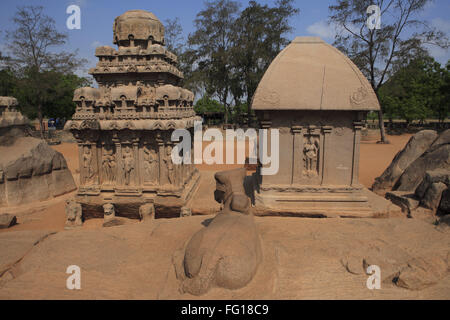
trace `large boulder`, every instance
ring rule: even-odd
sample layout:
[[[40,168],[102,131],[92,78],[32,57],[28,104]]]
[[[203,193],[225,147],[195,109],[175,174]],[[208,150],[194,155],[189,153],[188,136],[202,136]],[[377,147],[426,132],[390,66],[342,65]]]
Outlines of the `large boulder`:
[[[447,143],[434,146],[411,164],[403,173],[394,186],[393,190],[404,191],[415,191],[416,189],[423,180],[427,171],[439,169],[450,171],[450,144]]]
[[[49,147],[45,141],[29,137],[20,137],[11,145],[0,145],[0,189],[0,205],[17,205],[29,202],[45,200],[54,197],[73,191],[76,187],[73,177],[68,169],[66,161],[62,154]]]
[[[391,189],[407,168],[417,159],[427,151],[427,150],[433,143],[438,138],[438,134],[432,130],[423,130],[414,135],[400,152],[398,152],[389,166],[375,182],[371,188],[375,191]]]
[[[450,171],[443,169],[439,169],[435,170],[426,172],[425,176],[423,180],[417,188],[415,192],[415,197],[420,200],[420,204],[424,207],[428,208],[432,210],[436,210],[439,206],[441,201],[441,196],[444,190],[446,190],[450,184]]]

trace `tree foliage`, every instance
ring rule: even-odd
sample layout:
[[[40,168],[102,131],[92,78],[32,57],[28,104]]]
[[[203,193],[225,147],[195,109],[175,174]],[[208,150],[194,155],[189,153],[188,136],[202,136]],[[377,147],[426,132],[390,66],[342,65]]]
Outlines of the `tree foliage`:
[[[431,0],[337,0],[335,5],[329,6],[330,12],[330,21],[338,30],[335,40],[335,45],[343,52],[353,60],[366,76],[377,94],[379,89],[391,75],[417,57],[424,57],[427,52],[425,45],[430,44],[448,48],[448,41],[443,32],[431,27],[420,15]],[[371,5],[377,5],[381,11],[381,29],[370,29],[365,25],[369,16],[366,10]],[[382,111],[379,115],[382,142],[386,142],[384,130]]]
[[[267,68],[275,57],[290,41],[284,37],[291,31],[289,19],[298,13],[298,9],[293,7],[293,0],[277,0],[274,7],[259,4],[255,1],[250,1],[249,5],[241,11],[239,3],[231,0],[214,0],[205,3],[205,8],[199,12],[195,21],[196,30],[189,35],[187,48],[181,53],[180,60],[181,68],[187,80],[187,87],[193,89],[196,93],[201,92],[208,96],[216,98],[224,108],[226,123],[232,112],[231,107],[235,108],[242,104],[243,99],[246,103],[248,112],[250,112],[251,101],[258,84]]]
[[[386,114],[390,119],[397,118],[405,119],[409,123],[414,120],[419,120],[423,121],[430,117],[434,117],[442,121],[449,115],[449,99],[450,91],[445,88],[449,88],[449,68],[442,68],[440,64],[430,57],[424,57],[413,60],[406,66],[398,70],[379,90],[379,97]]]
[[[9,68],[15,73],[18,80],[18,87],[19,95],[27,98],[23,102],[31,108],[36,108],[36,114],[41,125],[41,135],[43,138],[43,126],[42,124],[45,104],[49,102],[48,96],[50,91],[54,89],[59,83],[55,81],[58,75],[68,75],[72,73],[83,64],[85,60],[77,58],[76,53],[72,53],[63,51],[55,51],[55,48],[59,47],[65,44],[67,40],[67,35],[59,32],[55,26],[55,21],[50,17],[45,14],[42,6],[24,6],[18,8],[13,20],[15,29],[7,31],[6,35],[8,54],[10,57],[6,62]]]

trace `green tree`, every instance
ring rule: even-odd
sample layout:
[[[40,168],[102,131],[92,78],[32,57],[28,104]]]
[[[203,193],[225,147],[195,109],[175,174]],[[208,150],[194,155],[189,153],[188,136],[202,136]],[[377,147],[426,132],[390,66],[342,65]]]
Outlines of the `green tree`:
[[[429,26],[421,15],[425,6],[433,0],[337,0],[335,5],[328,6],[331,14],[329,20],[338,30],[335,40],[335,45],[352,59],[367,77],[377,95],[379,90],[386,80],[397,70],[417,57],[424,56],[426,52],[424,44],[433,44],[448,48],[448,40],[441,31]],[[377,5],[381,11],[381,29],[370,29],[365,25],[369,16],[366,10],[371,5]],[[385,134],[382,111],[379,111],[379,118],[381,142],[388,143]]]
[[[223,105],[221,105],[218,101],[213,99],[209,96],[208,95],[204,95],[203,97],[198,100],[195,104],[194,109],[197,113],[202,114],[200,113],[212,112],[223,113],[224,111]]]
[[[7,62],[10,67],[15,71],[16,75],[27,75],[20,77],[20,91],[29,90],[28,96],[36,109],[36,113],[40,123],[41,133],[43,139],[43,112],[44,104],[48,90],[53,85],[54,73],[70,74],[83,64],[85,60],[77,59],[76,54],[62,51],[55,52],[54,48],[64,45],[67,40],[67,35],[57,31],[54,20],[50,17],[44,14],[43,6],[24,6],[18,8],[13,20],[16,29],[7,32],[8,49],[10,58]]]
[[[254,1],[250,1],[249,5],[240,14],[234,25],[232,54],[232,58],[234,70],[234,84],[231,88],[236,101],[236,106],[240,104],[237,100],[245,96],[248,116],[251,114],[251,104],[253,96],[262,77],[270,64],[278,54],[290,41],[284,36],[292,30],[292,28],[289,23],[289,19],[300,12],[293,5],[293,0],[278,0],[273,8],[266,5],[262,5]]]
[[[230,105],[231,88],[233,80],[233,70],[231,50],[233,43],[233,39],[234,25],[239,12],[239,3],[231,0],[215,0],[205,2],[205,9],[199,12],[194,22],[196,29],[194,33],[189,35],[188,44],[191,49],[191,59],[192,63],[197,68],[196,73],[201,79],[209,96],[216,96],[225,109],[225,123],[228,123],[228,116]]]
[[[6,68],[1,70],[0,71],[0,96],[13,96],[16,86],[17,80],[13,73],[10,69]]]
[[[408,124],[414,120],[419,120],[423,121],[429,117],[436,117],[442,121],[448,114],[448,104],[445,103],[445,90],[447,71],[437,62],[431,57],[424,57],[413,60],[406,66],[398,70],[388,81],[383,84],[379,90],[380,101],[386,114],[389,118],[398,117],[406,120]]]
[[[72,74],[66,74],[53,71],[43,71],[38,76],[42,82],[37,86],[37,79],[33,79],[37,73],[28,72],[22,78],[18,78],[13,94],[18,100],[22,111],[31,119],[38,118],[39,115],[36,107],[37,103],[42,103],[42,108],[41,112],[42,117],[65,118],[70,118],[73,114],[75,110],[75,104],[72,100],[74,90],[80,87],[88,86],[92,83],[89,79]]]

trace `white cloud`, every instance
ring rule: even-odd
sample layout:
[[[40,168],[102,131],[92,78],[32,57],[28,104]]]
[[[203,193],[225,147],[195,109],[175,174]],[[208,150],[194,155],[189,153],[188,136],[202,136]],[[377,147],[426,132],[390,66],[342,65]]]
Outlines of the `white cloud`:
[[[320,37],[325,40],[334,40],[335,36],[342,33],[344,34],[349,33],[343,27],[334,23],[328,23],[325,19],[320,21],[316,22],[311,25],[307,27],[307,33]],[[359,32],[358,28],[352,25],[351,24],[348,28],[354,32]]]
[[[334,39],[334,38],[336,34],[336,29],[330,24],[326,21],[325,20],[321,20],[321,21],[316,22],[306,28],[308,33],[322,38],[323,39]]]

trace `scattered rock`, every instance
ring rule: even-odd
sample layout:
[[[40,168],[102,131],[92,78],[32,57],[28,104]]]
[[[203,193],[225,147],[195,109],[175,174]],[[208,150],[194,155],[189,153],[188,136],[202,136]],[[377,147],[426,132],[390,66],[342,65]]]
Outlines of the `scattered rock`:
[[[450,172],[449,170],[441,169],[431,171],[427,171],[423,180],[417,188],[415,192],[416,197],[420,199],[422,199],[425,195],[428,189],[433,183],[437,183],[440,182],[446,184],[448,187],[450,180]]]
[[[419,200],[416,199],[413,194],[409,192],[396,191],[392,191],[386,193],[385,197],[393,203],[397,205],[402,208],[402,211],[410,213],[412,210],[416,209],[419,205]]]
[[[392,190],[407,191],[415,191],[415,190],[423,180],[427,171],[438,169],[442,169],[450,172],[450,144],[445,144],[439,146],[431,151],[428,151],[419,158],[417,159],[406,169],[397,182]]]
[[[441,182],[437,182],[432,184],[431,185],[427,190],[424,197],[422,199],[420,203],[420,204],[426,208],[433,210],[435,210],[439,207],[443,191],[447,189],[447,185]]]
[[[399,178],[407,168],[429,148],[438,136],[436,132],[432,130],[423,130],[414,135],[409,141],[403,150],[400,151],[394,158],[388,168],[384,171],[380,177],[378,177],[372,187],[374,191],[390,189],[393,187]]]
[[[0,217],[0,229],[5,229],[10,227],[16,224],[17,222],[16,216],[9,214],[1,214]]]

